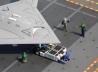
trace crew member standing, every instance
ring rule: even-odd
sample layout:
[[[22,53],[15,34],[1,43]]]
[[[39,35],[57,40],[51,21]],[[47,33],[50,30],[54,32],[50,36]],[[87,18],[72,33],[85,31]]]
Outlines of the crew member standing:
[[[26,52],[22,52],[19,57],[20,60],[24,63],[28,61],[28,56]]]
[[[81,36],[84,37],[85,37],[86,25],[85,24],[81,24],[80,26],[81,30]]]
[[[64,54],[64,59],[65,61],[69,61],[70,60],[70,56],[69,52],[66,52],[65,56]]]

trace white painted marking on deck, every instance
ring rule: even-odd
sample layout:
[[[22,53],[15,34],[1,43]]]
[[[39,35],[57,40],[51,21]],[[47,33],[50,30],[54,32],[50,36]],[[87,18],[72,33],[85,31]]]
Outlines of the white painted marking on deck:
[[[55,0],[51,2],[45,7],[39,12],[42,13],[47,9],[58,0]]]
[[[81,7],[79,8],[66,18],[70,19],[72,17],[82,9],[84,7]],[[61,23],[56,26],[58,27],[62,26],[61,25]],[[55,31],[57,29],[55,28],[52,30]]]
[[[61,4],[61,3],[56,2],[54,3],[62,7],[65,7],[71,10],[76,11],[77,9],[70,7],[69,7],[66,5]],[[87,15],[94,18],[98,18],[97,17],[93,15],[83,11],[78,11],[81,13],[85,15]]]
[[[79,8],[69,16],[67,17],[68,19],[72,17],[82,9],[84,7],[81,7]]]
[[[0,72],[6,72],[15,65],[18,61],[16,60],[13,62],[7,67],[2,71]]]

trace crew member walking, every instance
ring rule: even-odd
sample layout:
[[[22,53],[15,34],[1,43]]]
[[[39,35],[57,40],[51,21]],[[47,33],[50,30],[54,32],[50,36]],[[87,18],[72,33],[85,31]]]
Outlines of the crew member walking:
[[[64,18],[62,22],[62,26],[63,25],[66,32],[68,31],[68,22],[69,24],[70,20],[66,18]]]

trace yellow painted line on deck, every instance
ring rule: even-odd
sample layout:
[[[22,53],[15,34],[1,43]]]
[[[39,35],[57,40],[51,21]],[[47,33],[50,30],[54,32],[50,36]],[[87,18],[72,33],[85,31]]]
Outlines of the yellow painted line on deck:
[[[95,64],[98,63],[98,58],[97,58],[93,60],[93,62],[88,65],[88,67],[82,72],[87,72],[93,67],[94,67]],[[97,68],[92,72],[98,72],[98,68]]]
[[[98,72],[98,68],[97,68],[92,72]]]
[[[93,8],[87,5],[77,2],[74,0],[65,0],[67,1],[74,4],[79,5],[79,6],[87,8],[93,11],[98,12],[98,9]],[[91,3],[95,5],[98,4],[98,2],[97,2],[90,0],[84,0]]]

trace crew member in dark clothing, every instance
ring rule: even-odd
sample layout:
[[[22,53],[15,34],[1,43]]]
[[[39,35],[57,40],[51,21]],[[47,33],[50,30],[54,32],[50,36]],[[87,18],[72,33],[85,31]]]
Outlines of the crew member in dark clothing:
[[[81,30],[81,36],[84,37],[85,37],[86,25],[85,24],[81,24],[80,26]]]

